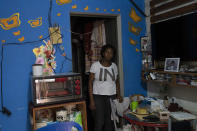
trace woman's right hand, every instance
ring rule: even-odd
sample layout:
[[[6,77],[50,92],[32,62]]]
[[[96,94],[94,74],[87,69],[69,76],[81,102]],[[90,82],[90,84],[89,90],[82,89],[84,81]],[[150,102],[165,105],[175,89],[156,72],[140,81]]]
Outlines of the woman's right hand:
[[[95,102],[91,102],[89,106],[90,110],[95,110],[96,108],[95,104],[93,103]]]

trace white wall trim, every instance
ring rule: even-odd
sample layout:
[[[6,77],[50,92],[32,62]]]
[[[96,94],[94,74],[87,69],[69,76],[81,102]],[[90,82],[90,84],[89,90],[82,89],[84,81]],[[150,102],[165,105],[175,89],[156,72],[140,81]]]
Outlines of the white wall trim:
[[[122,34],[121,19],[121,15],[118,15],[117,18],[117,31],[118,35],[117,33],[118,39],[117,37],[118,43],[118,53],[119,59],[118,57],[119,71],[120,85],[120,90],[121,96],[124,96],[124,79],[123,68],[123,64],[122,49]]]

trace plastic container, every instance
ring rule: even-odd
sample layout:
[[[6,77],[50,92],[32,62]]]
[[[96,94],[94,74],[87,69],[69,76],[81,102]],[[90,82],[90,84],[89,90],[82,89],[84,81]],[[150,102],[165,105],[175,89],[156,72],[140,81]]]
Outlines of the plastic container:
[[[32,66],[33,76],[41,76],[43,73],[43,68],[42,64],[35,64],[33,65]]]

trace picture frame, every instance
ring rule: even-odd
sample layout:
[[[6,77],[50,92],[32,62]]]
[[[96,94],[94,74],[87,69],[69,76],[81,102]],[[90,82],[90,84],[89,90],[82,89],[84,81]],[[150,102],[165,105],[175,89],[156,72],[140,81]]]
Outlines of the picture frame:
[[[165,58],[165,64],[164,71],[173,72],[178,72],[179,70],[179,68],[180,58]]]
[[[141,50],[142,52],[145,51],[151,51],[151,47],[150,38],[147,36],[142,36],[140,39]]]
[[[151,69],[152,67],[152,54],[149,52],[146,52],[142,53],[142,68],[145,69]]]

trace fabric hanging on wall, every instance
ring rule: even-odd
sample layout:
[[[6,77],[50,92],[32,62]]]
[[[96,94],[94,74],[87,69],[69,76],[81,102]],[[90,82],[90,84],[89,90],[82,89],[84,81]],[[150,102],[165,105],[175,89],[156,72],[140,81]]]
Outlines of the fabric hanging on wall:
[[[91,46],[89,54],[86,54],[85,58],[86,62],[86,72],[89,72],[92,62],[93,63],[99,60],[100,60],[100,53],[102,46],[106,44],[106,40],[105,29],[104,21],[96,21],[95,23],[94,21],[93,28],[91,36],[91,43],[90,47]]]
[[[91,46],[91,34],[93,34],[88,32],[92,32],[93,28],[93,23],[87,23],[85,24],[84,33],[88,33],[85,35],[84,36],[84,48],[85,54],[90,54]]]
[[[105,45],[106,43],[105,28],[104,21],[97,21],[93,24],[93,28],[91,38],[91,42],[92,40],[91,46],[96,46]]]

